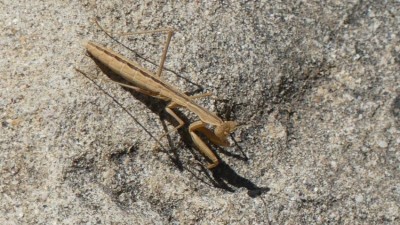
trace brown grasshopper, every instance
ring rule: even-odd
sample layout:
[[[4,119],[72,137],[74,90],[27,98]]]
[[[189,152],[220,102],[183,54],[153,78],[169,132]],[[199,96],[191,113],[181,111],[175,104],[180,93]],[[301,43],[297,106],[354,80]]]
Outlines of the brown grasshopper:
[[[167,34],[167,37],[157,74],[152,73],[135,62],[129,60],[125,57],[107,48],[93,42],[87,42],[85,47],[90,55],[108,67],[114,72],[124,78],[130,84],[115,82],[122,86],[150,96],[170,102],[165,108],[166,112],[178,121],[179,125],[172,130],[161,136],[161,138],[172,132],[176,131],[184,125],[182,119],[178,117],[172,109],[180,107],[188,110],[196,114],[200,120],[190,124],[189,128],[189,132],[194,142],[202,154],[203,154],[212,162],[206,166],[209,170],[215,167],[219,164],[219,160],[213,152],[195,132],[201,132],[214,144],[222,146],[230,146],[227,138],[229,134],[233,132],[237,127],[238,123],[234,121],[224,121],[215,114],[194,102],[195,98],[205,97],[211,95],[207,93],[195,96],[189,96],[163,81],[160,77],[162,71],[170,41],[175,30],[169,29],[130,33],[128,34],[151,33],[158,32]],[[206,125],[214,126],[216,128],[212,132]],[[107,34],[109,33],[104,29],[95,21],[98,26]]]

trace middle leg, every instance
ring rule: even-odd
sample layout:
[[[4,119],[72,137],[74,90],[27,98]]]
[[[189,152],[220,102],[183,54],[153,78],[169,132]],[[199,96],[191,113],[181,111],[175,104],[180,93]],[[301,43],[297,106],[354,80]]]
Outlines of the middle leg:
[[[172,109],[177,107],[178,105],[176,103],[172,102],[171,103],[167,105],[165,109],[167,113],[173,117],[179,124],[171,130],[163,134],[158,140],[159,141],[161,141],[162,138],[170,134],[171,133],[175,132],[183,126],[184,124],[183,120],[177,115],[176,114]]]

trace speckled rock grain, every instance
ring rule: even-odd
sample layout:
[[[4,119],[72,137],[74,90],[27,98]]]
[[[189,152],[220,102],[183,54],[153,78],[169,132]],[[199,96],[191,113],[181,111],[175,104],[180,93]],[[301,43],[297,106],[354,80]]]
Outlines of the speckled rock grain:
[[[1,0],[0,5],[0,180],[0,224],[168,224],[391,224],[399,224],[400,190],[400,74],[400,1],[394,1],[212,1],[189,1],[185,3],[158,1],[21,1]],[[95,16],[104,27],[115,32],[171,27],[176,29],[168,55],[164,80],[187,92],[206,91],[214,93],[219,99],[205,99],[198,102],[224,118],[246,123],[233,135],[234,147],[215,149],[225,164],[213,171],[203,169],[204,160],[188,137],[186,128],[162,141],[163,148],[154,152],[155,140],[175,123],[162,112],[165,103],[133,93],[106,81],[107,77],[85,53],[82,42],[92,40],[112,48],[152,69],[157,68],[136,55],[158,63],[162,40],[160,35],[118,39],[136,52],[126,49],[102,33],[91,21]],[[75,71],[73,67],[78,67],[94,77],[103,90]],[[193,121],[195,116],[181,109],[184,120]],[[103,92],[109,93],[133,115],[128,113]]]

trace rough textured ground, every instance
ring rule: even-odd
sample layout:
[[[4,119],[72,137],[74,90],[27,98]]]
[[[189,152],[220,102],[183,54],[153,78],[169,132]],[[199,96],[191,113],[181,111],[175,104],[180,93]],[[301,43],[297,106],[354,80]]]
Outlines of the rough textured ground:
[[[269,224],[337,224],[400,224],[400,28],[400,1],[360,1],[189,1],[185,3],[166,3],[162,1],[74,1],[50,0],[44,1],[0,0],[0,224],[112,224]],[[205,160],[193,146],[186,127],[162,141],[163,147],[156,151],[156,138],[177,123],[163,112],[164,103],[126,90],[107,81],[107,77],[86,54],[81,42],[92,40],[112,48],[155,70],[148,61],[159,62],[163,37],[159,35],[117,39],[137,53],[128,50],[105,35],[90,20],[96,16],[103,26],[114,32],[172,27],[177,30],[170,47],[163,78],[188,93],[213,92],[219,100],[205,99],[198,102],[224,118],[247,123],[232,135],[233,148],[214,148],[225,163],[211,173],[203,167]],[[73,68],[78,67],[94,78],[99,87]],[[194,121],[196,116],[183,110],[180,115],[187,121]],[[132,116],[105,93],[111,94]]]

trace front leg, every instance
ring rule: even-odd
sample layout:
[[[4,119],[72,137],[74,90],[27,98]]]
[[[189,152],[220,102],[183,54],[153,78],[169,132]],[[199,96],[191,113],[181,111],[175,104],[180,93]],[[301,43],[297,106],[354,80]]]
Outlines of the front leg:
[[[206,135],[207,137],[208,135],[203,131],[207,130],[210,132],[205,126],[206,124],[200,121],[199,121],[192,123],[189,127],[189,132],[194,142],[199,149],[199,151],[209,159],[213,163],[208,164],[206,168],[210,169],[214,168],[219,165],[219,161],[215,154],[214,153],[195,132],[196,130],[200,131]]]

